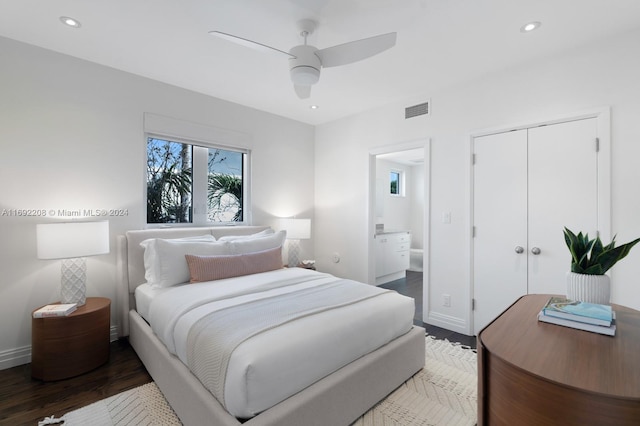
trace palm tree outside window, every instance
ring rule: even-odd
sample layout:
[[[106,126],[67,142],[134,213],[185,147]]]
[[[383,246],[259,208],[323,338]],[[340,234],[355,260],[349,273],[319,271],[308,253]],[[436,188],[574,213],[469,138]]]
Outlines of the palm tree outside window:
[[[247,151],[213,147],[207,147],[150,136],[147,139],[147,224],[208,223],[236,223],[245,221],[246,207],[245,189],[249,153]],[[196,189],[205,187],[207,191]]]

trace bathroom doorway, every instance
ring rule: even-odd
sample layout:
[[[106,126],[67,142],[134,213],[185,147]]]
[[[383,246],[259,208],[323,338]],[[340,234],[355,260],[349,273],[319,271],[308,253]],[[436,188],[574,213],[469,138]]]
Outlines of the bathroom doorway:
[[[429,243],[430,143],[428,139],[390,145],[373,149],[369,153],[369,254],[369,284],[381,285],[391,281],[404,278],[408,269],[414,277],[417,272],[422,274],[423,300],[415,302],[421,306],[426,298],[429,279]]]

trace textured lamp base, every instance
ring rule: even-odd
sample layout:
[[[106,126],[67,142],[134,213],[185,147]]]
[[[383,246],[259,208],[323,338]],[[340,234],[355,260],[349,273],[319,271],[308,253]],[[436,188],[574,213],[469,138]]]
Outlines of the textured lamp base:
[[[300,249],[299,240],[295,239],[289,239],[288,242],[288,267],[297,267],[301,263],[300,258]]]
[[[61,303],[65,304],[70,303],[76,303],[78,307],[84,305],[86,301],[86,263],[85,258],[74,258],[70,259],[62,259],[61,280]]]

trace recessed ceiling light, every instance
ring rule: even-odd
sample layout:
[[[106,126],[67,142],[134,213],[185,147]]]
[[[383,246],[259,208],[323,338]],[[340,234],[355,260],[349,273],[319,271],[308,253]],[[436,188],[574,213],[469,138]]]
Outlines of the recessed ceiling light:
[[[64,16],[62,16],[59,18],[62,23],[70,27],[76,28],[80,28],[81,27],[81,23],[75,19],[70,17]]]
[[[541,26],[541,23],[539,22],[530,22],[521,27],[520,31],[524,33],[530,32],[535,30]]]
[[[318,105],[312,105],[311,104],[310,109],[314,109],[313,110],[320,108],[319,107]]]

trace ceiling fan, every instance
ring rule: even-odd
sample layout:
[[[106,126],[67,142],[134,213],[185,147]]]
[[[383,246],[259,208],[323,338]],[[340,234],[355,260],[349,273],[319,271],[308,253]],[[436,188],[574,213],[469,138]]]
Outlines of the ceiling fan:
[[[320,75],[321,68],[345,65],[368,58],[384,51],[394,46],[396,42],[396,33],[394,32],[371,37],[334,46],[323,49],[319,49],[307,44],[307,37],[313,33],[317,26],[316,21],[306,19],[298,22],[300,34],[304,39],[304,44],[293,47],[288,52],[237,36],[218,31],[209,31],[209,34],[217,36],[244,46],[264,51],[273,52],[285,55],[289,58],[290,75],[296,93],[300,99],[310,98],[311,86],[318,82]]]

